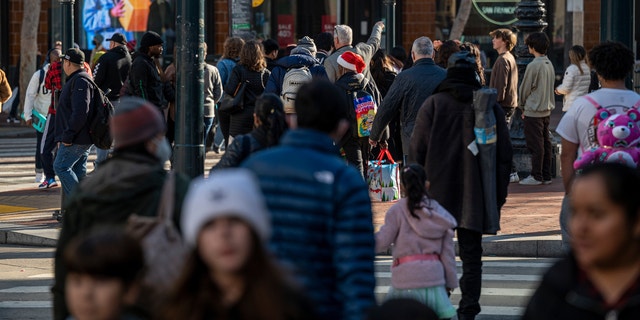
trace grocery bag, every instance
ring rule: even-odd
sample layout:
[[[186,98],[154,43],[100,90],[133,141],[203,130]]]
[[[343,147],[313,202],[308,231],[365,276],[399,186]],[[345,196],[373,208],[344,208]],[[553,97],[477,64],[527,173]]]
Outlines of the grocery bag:
[[[369,194],[372,201],[397,201],[400,197],[400,187],[399,164],[395,163],[388,149],[381,149],[379,155],[376,160],[370,160],[367,172],[367,180],[369,188]],[[386,156],[387,160],[383,160]]]

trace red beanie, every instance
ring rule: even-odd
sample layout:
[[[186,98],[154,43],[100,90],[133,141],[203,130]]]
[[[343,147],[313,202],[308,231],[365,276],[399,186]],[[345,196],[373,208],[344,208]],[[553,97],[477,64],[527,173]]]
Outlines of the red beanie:
[[[124,97],[119,104],[116,105],[114,114],[111,120],[110,125],[111,133],[114,140],[114,148],[117,149],[147,141],[159,134],[165,132],[166,128],[164,119],[157,107],[151,104],[147,101],[136,97]]]
[[[339,65],[345,68],[356,72],[357,73],[362,73],[366,66],[366,65],[362,57],[359,55],[350,51],[347,51],[340,55],[337,61]]]

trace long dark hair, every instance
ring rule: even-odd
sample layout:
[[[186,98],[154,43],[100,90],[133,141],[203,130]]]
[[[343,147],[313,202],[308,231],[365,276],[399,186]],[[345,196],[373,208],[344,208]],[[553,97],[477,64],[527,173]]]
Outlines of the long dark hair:
[[[263,245],[255,231],[251,229],[252,245],[253,249],[244,267],[240,272],[245,282],[244,292],[237,305],[237,310],[241,319],[273,320],[288,319],[301,319],[310,318],[311,311],[306,308],[299,303],[293,303],[292,300],[301,301],[299,292],[276,266],[267,254]],[[221,289],[211,278],[209,269],[198,253],[199,249],[195,248],[188,258],[182,274],[171,293],[167,306],[161,316],[165,319],[229,319],[229,307],[223,304],[223,293]]]
[[[265,130],[267,139],[267,145],[264,147],[270,147],[278,144],[281,137],[288,128],[286,121],[282,100],[276,95],[272,93],[265,93],[257,98],[254,111],[256,115],[261,122],[261,127]]]
[[[421,219],[414,212],[414,210],[420,210],[423,208],[430,208],[430,198],[426,187],[427,177],[423,167],[417,164],[410,164],[402,169],[401,178],[401,182],[407,197],[407,204],[410,215],[417,219]],[[425,206],[423,200],[425,197],[429,200]]]

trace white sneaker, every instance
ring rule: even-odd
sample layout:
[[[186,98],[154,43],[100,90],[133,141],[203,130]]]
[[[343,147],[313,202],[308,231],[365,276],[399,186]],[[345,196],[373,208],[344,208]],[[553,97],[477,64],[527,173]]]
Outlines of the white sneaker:
[[[43,173],[41,172],[37,172],[35,178],[35,182],[38,183],[42,183],[44,181],[45,177]]]
[[[17,118],[13,118],[13,123],[17,124],[21,123],[21,120]]]
[[[520,181],[519,177],[517,172],[512,172],[510,175],[510,183],[515,183]]]
[[[520,185],[540,185],[544,182],[536,180],[533,176],[532,177],[531,175],[520,181],[519,182]]]
[[[552,180],[545,180],[541,183],[544,185],[548,185],[552,183]]]

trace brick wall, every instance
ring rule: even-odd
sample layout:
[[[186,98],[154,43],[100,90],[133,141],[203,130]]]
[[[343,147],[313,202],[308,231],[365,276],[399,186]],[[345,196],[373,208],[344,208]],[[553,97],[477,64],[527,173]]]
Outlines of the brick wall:
[[[403,1],[402,12],[402,18],[403,24],[402,28],[403,36],[403,46],[406,50],[410,50],[414,40],[421,36],[427,36],[433,39],[435,36],[435,30],[436,4],[435,0],[408,0]]]
[[[9,10],[11,11],[9,27],[9,39],[10,47],[9,49],[10,65],[17,65],[20,53],[20,39],[23,14],[23,0],[10,0]],[[38,43],[38,50],[44,55],[48,50],[48,10],[50,5],[50,1],[42,1],[39,22],[37,39]]]
[[[591,0],[587,1],[584,1],[584,45],[587,50],[590,50],[594,46],[600,42],[600,11],[601,1],[599,0]]]
[[[229,11],[228,6],[229,0],[215,0],[215,12],[210,14],[207,23],[215,23],[215,34],[214,39],[215,45],[214,47],[216,52],[210,51],[210,53],[219,54],[223,54],[223,45],[225,41],[229,34]]]

